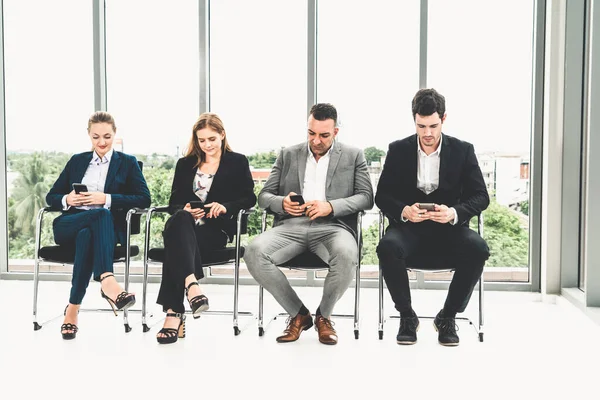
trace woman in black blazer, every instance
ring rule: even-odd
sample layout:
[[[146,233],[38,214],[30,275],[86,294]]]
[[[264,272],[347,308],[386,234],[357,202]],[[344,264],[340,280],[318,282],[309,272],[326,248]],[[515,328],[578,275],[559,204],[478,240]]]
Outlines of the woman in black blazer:
[[[52,222],[55,242],[60,245],[76,247],[69,304],[65,310],[65,318],[61,329],[62,339],[74,339],[78,330],[77,323],[78,311],[91,277],[101,283],[101,296],[107,300],[114,311],[129,308],[135,303],[135,296],[123,290],[113,275],[113,257],[116,243],[126,244],[126,230],[125,215],[128,210],[134,207],[144,208],[150,206],[150,194],[145,180],[135,157],[113,150],[112,146],[116,132],[115,121],[111,115],[100,110],[91,116],[88,122],[88,133],[92,143],[92,151],[73,155],[47,195],[46,200],[50,207],[64,212]],[[74,190],[78,184],[85,184],[84,191]]]
[[[202,257],[207,251],[224,247],[231,242],[236,231],[236,217],[239,210],[254,206],[256,198],[253,190],[254,186],[247,158],[243,155],[233,152],[228,144],[222,121],[216,114],[203,113],[193,126],[192,135],[186,156],[178,160],[173,181],[169,204],[172,215],[166,223],[163,233],[165,252],[165,260],[162,271],[162,279],[157,301],[167,314],[163,328],[157,333],[157,342],[163,344],[176,342],[179,337],[185,337],[184,291],[190,305],[194,318],[199,318],[201,313],[209,308],[208,299],[202,292],[197,280],[204,278]]]

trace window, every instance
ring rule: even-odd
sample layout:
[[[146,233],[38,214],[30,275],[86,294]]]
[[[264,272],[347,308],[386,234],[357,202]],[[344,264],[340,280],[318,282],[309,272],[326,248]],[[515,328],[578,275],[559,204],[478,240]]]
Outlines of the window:
[[[448,118],[444,124],[445,133],[473,143],[492,198],[492,203],[484,215],[501,217],[487,219],[485,233],[492,254],[486,265],[486,280],[529,281],[529,218],[529,167],[532,126],[532,69],[534,20],[533,15],[534,1],[513,0],[500,2],[481,2],[474,0],[447,1],[430,0],[428,27],[428,71],[427,86],[435,88],[446,97]]]
[[[340,141],[363,149],[370,147],[374,150],[365,152],[373,185],[375,189],[382,169],[381,156],[387,152],[389,143],[415,133],[411,109],[411,101],[419,86],[419,2],[394,2],[383,0],[364,2],[343,2],[332,0],[320,0],[318,4],[317,69],[317,102],[329,102],[337,107],[340,127],[338,137]],[[366,278],[378,276],[378,259],[376,253],[378,216],[376,207],[363,217],[364,244],[362,276]]]
[[[126,153],[147,155],[155,153],[177,157],[181,155],[191,136],[191,129],[199,114],[199,67],[198,50],[199,46],[198,1],[173,2],[140,0],[119,1],[106,0],[106,31],[107,109],[114,115],[118,129],[117,135],[123,140],[123,148]]]
[[[221,0],[211,2],[210,47],[210,109],[222,118],[232,150],[249,155],[259,152],[267,152],[305,140],[307,112],[306,90],[307,64],[307,5],[305,1],[286,2],[275,0],[246,1],[242,0]]]
[[[88,117],[94,110],[92,3],[75,0],[65,0],[58,2],[5,0],[3,4],[4,12],[4,47],[6,103],[6,145],[8,156],[7,175],[9,230],[9,271],[31,270],[34,247],[34,234],[37,211],[46,205],[45,196],[71,154],[89,149],[89,141],[86,130]],[[46,224],[45,237],[50,236],[50,224]]]

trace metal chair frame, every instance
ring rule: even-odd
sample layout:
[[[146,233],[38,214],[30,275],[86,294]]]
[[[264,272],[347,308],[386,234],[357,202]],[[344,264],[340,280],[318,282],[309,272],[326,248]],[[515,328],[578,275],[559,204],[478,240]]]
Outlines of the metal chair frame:
[[[357,234],[358,256],[358,264],[356,269],[355,282],[355,291],[354,314],[332,314],[332,317],[343,318],[354,318],[354,333],[355,339],[359,339],[359,324],[360,286],[360,272],[362,252],[362,217],[365,211],[360,211],[357,216]],[[266,326],[281,316],[287,316],[288,314],[284,312],[279,313],[270,319],[265,327],[263,320],[264,318],[263,308],[264,302],[264,289],[262,285],[259,285],[259,300],[258,323],[258,333],[261,338],[264,334]],[[306,267],[304,268],[289,266],[287,262],[277,266],[280,268],[285,268],[304,271],[311,271],[328,270],[328,268],[315,267],[317,268]],[[267,225],[267,211],[263,209],[262,217],[261,232],[266,231]]]
[[[41,258],[39,254],[41,247],[41,236],[44,213],[59,213],[59,210],[52,210],[49,206],[39,210],[36,223],[36,237],[34,267],[34,283],[33,306],[33,325],[35,331],[41,329],[44,324],[53,320],[61,316],[55,317],[42,323],[38,323],[38,309],[37,305],[38,301],[39,273],[39,266],[40,262],[62,265],[73,265],[73,262],[61,262],[49,259]],[[131,219],[133,215],[142,215],[146,213],[145,209],[133,208],[127,211],[126,218],[127,233],[126,238],[126,254],[124,258],[114,259],[113,263],[120,263],[124,262],[125,266],[124,277],[124,290],[128,292],[129,284],[129,276],[131,253]],[[128,311],[141,311],[134,309],[127,309],[123,311],[123,320],[125,332],[131,332],[131,327],[128,321]],[[97,308],[95,309],[83,308],[78,311],[88,311],[113,312],[112,308]]]
[[[236,336],[240,334],[239,322],[238,320],[240,315],[245,316],[254,316],[253,312],[245,311],[239,311],[238,306],[238,299],[239,293],[238,289],[239,283],[239,272],[242,246],[241,248],[242,223],[243,219],[248,217],[255,209],[243,209],[238,212],[236,221],[237,225],[235,239],[235,258],[217,262],[209,263],[205,263],[202,267],[209,267],[217,265],[224,265],[234,262],[234,300],[233,311],[225,310],[208,310],[203,312],[203,314],[224,315],[233,315],[233,329]],[[148,275],[149,264],[162,264],[162,261],[156,261],[150,258],[148,254],[150,246],[151,221],[153,213],[168,213],[169,206],[161,206],[159,207],[153,207],[147,210],[146,227],[146,233],[143,260],[143,282],[142,305],[142,323],[144,332],[148,332],[151,328],[147,322],[147,297]]]
[[[479,320],[478,328],[468,317],[456,317],[457,320],[464,320],[474,327],[480,342],[483,342],[484,338],[484,317],[483,313],[484,295],[484,283],[483,272],[478,283],[479,288],[478,292],[479,306],[478,314]],[[378,329],[379,339],[383,340],[383,330],[385,321],[384,310],[384,282],[381,267],[379,267],[379,280],[378,284],[379,304],[379,322]],[[384,234],[385,226],[385,216],[381,210],[379,213],[379,240],[381,240]],[[449,272],[454,270],[452,269],[435,269],[407,268],[418,273],[431,272]],[[483,238],[484,227],[483,220],[483,214],[477,215],[478,221],[478,233]],[[424,319],[433,319],[436,317],[418,315],[418,317]],[[390,318],[401,318],[397,315],[391,315]]]

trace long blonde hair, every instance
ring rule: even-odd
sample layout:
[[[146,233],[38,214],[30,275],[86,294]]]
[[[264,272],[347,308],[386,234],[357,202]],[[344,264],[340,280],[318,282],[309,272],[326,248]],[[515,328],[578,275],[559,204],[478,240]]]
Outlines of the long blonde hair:
[[[200,115],[198,119],[195,123],[192,129],[192,136],[187,148],[186,157],[194,155],[197,157],[198,161],[196,165],[198,167],[204,162],[206,161],[206,155],[199,145],[197,136],[196,135],[197,131],[201,130],[208,127],[218,133],[224,135],[221,147],[222,154],[226,151],[232,151],[227,141],[227,136],[222,121],[216,114],[207,112]]]

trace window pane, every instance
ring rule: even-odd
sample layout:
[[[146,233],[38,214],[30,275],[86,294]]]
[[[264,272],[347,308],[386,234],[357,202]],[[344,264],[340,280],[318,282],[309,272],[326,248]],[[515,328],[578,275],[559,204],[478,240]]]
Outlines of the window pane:
[[[39,208],[46,205],[45,196],[70,154],[90,149],[86,130],[88,117],[94,111],[92,3],[75,0],[52,2],[40,0],[3,0],[6,106],[6,143],[8,154],[7,182],[9,214],[9,271],[31,271],[34,248],[35,217]],[[43,238],[49,238],[51,224],[47,223]]]
[[[251,166],[266,179],[278,150],[282,147],[300,142],[305,139],[307,111],[306,98],[307,60],[307,2],[303,0],[295,1],[261,0],[254,1],[236,0],[211,1],[210,17],[210,109],[222,117],[233,150],[251,156],[257,153],[270,153],[269,157],[250,157]],[[252,231],[258,230],[260,214],[257,210],[251,219]],[[211,274],[233,274],[232,269],[211,268]],[[255,192],[259,191],[265,181],[256,180]],[[242,276],[248,273],[241,271]]]
[[[385,0],[376,0],[368,2],[329,0],[319,0],[318,5],[318,78],[317,97],[319,102],[329,102],[337,106],[340,123],[339,140],[361,148],[373,146],[386,151],[390,142],[407,136],[414,132],[411,110],[411,100],[419,86],[419,1],[393,2]]]
[[[318,5],[318,50],[317,97],[319,102],[328,102],[334,104],[338,111],[340,126],[338,137],[340,141],[361,148],[374,147],[380,150],[382,155],[387,151],[389,143],[415,133],[411,110],[411,101],[419,85],[419,1],[399,2],[380,0],[366,2],[330,0],[319,0]],[[378,276],[378,260],[376,252],[378,215],[376,208],[363,217],[364,242],[361,275],[364,279]],[[370,164],[370,174],[375,188],[381,171],[380,157],[370,157],[367,152],[367,160]]]
[[[192,133],[192,127],[199,115],[199,10],[197,1],[130,0],[126,1],[106,0],[107,108],[114,115],[118,129],[117,134],[123,141],[122,149],[144,163],[143,172],[149,187],[153,205],[159,206],[168,204],[175,163],[185,150]],[[162,232],[168,215],[156,214],[151,225],[151,247],[163,247]],[[143,235],[135,235],[132,242],[142,248]],[[141,272],[141,263],[137,260],[132,266],[132,273]],[[151,269],[150,273],[160,273],[160,267]]]
[[[198,56],[199,42],[199,14],[197,1],[186,1],[170,2],[154,0],[130,0],[126,1],[106,0],[106,26],[108,111],[114,115],[118,128],[118,134],[123,140],[126,153],[181,155],[191,135],[191,129],[199,114],[199,60]]]
[[[228,134],[228,140],[234,150],[249,155],[259,152],[266,152],[304,140],[307,114],[306,98],[307,54],[307,6],[306,1],[296,1],[260,0],[256,1],[234,0],[221,0],[211,2],[210,46],[211,110],[221,116]]]
[[[429,0],[428,40],[428,86],[436,89],[447,98],[447,119],[444,125],[444,133],[473,143],[489,190],[492,195],[492,203],[485,213],[485,236],[492,254],[486,265],[486,280],[528,281],[529,207],[529,171],[532,105],[532,73],[534,21],[533,16],[534,0],[511,0],[499,2],[483,2],[475,0],[459,0],[455,1]]]

